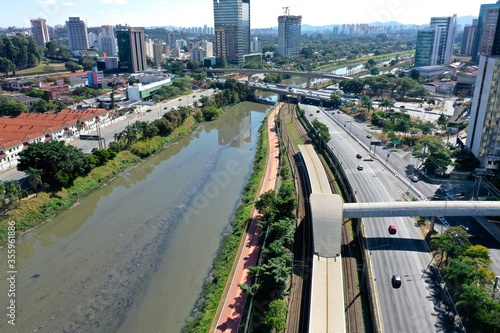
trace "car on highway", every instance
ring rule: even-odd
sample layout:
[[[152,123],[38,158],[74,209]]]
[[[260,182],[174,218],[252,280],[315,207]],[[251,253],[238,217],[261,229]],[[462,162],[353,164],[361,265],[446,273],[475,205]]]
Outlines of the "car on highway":
[[[357,168],[357,170],[363,170],[363,166],[362,165],[358,165]]]
[[[396,234],[397,232],[396,226],[391,224],[390,226],[389,224],[388,230],[389,234]]]
[[[316,112],[316,113],[320,113],[320,112],[319,108]]]
[[[147,112],[152,112],[152,109],[147,109],[146,113]]]
[[[391,279],[392,284],[394,288],[399,288],[401,285],[401,277],[398,275],[393,275]]]
[[[418,180],[419,180],[417,176],[412,176],[411,178],[412,182],[418,182]]]
[[[357,155],[356,153],[356,158],[361,159],[363,157],[362,154],[358,153]]]
[[[372,138],[372,135],[371,134],[367,134],[366,137],[368,138]]]

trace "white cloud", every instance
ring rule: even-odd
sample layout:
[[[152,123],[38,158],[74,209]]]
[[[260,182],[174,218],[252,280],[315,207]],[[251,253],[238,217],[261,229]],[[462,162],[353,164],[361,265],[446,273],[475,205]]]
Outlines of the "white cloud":
[[[63,6],[70,7],[70,6],[74,6],[76,5],[72,2],[67,2],[63,3]]]
[[[128,2],[128,0],[101,0],[101,3],[106,4],[122,5],[126,5]]]

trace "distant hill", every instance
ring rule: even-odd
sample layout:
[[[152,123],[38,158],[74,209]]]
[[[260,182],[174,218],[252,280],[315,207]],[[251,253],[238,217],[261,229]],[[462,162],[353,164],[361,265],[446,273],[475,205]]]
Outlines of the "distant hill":
[[[301,28],[302,32],[306,32],[322,30],[331,30],[337,26],[341,26],[341,24],[335,24],[320,26],[314,26],[303,24]],[[419,26],[421,24],[404,24],[394,21],[390,21],[386,22],[373,22],[368,24],[371,26],[398,26],[403,25],[410,26],[415,25]],[[457,17],[457,24],[463,26],[467,25],[471,25],[473,20],[477,18],[477,16],[473,16],[469,15],[470,16],[465,16]],[[273,27],[272,29],[277,29],[277,27]],[[430,16],[429,21],[430,23]]]
[[[470,16],[465,16],[457,17],[457,24],[462,25],[462,27],[466,25],[471,25],[473,20],[478,18],[477,16],[473,16],[469,15]]]

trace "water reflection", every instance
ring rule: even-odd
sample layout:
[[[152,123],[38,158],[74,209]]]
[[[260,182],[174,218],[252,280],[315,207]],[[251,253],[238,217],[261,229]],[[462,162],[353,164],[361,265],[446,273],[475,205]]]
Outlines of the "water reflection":
[[[62,331],[73,332],[177,332],[193,307],[224,231],[239,201],[241,191],[251,171],[258,129],[268,106],[254,103],[243,103],[229,110],[216,121],[202,125],[195,131],[134,169],[116,178],[114,182],[82,199],[79,205],[61,214],[48,223],[20,238],[17,243],[17,267],[18,273],[16,301],[18,305],[18,322],[14,328],[0,320],[0,332]],[[7,301],[6,260],[0,260],[0,296],[4,305]],[[0,251],[2,258],[6,257],[5,249]]]

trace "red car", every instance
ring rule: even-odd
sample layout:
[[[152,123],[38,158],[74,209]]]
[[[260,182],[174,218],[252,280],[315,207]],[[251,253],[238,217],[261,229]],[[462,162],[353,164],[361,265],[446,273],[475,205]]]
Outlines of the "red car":
[[[396,234],[397,232],[396,226],[394,225],[389,225],[388,230],[390,234]]]
[[[357,155],[356,153],[356,158],[361,159],[362,157],[362,156],[359,152]]]

